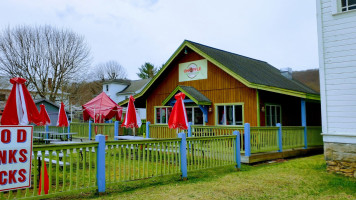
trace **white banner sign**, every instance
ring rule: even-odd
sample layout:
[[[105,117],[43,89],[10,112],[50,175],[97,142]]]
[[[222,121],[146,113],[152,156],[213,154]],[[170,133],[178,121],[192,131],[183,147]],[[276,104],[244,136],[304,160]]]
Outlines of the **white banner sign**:
[[[0,126],[0,191],[4,191],[30,187],[31,183],[31,177],[32,145],[33,126]]]
[[[190,62],[182,63],[179,64],[179,82],[190,81],[196,80],[207,79],[207,60],[205,59],[201,60],[198,60]]]

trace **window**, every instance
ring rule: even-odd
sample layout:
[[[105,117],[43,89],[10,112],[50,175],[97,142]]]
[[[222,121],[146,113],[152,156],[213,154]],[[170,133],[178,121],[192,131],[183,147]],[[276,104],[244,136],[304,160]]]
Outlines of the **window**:
[[[222,125],[236,125],[240,126],[243,125],[243,105],[239,104],[237,105],[218,105],[217,108],[217,124]]]
[[[203,113],[199,107],[186,107],[187,117],[188,122],[192,122],[193,126],[194,124],[197,125],[203,125]]]
[[[109,91],[109,85],[106,85],[106,91]]]
[[[281,123],[281,106],[279,105],[266,105],[266,126],[276,126],[277,123]]]
[[[172,110],[172,107],[155,107],[155,123],[158,124],[168,124],[168,120]]]
[[[0,94],[0,101],[5,101],[6,95],[4,94]]]
[[[356,8],[356,0],[341,0],[341,11],[344,12],[351,10],[355,10]]]

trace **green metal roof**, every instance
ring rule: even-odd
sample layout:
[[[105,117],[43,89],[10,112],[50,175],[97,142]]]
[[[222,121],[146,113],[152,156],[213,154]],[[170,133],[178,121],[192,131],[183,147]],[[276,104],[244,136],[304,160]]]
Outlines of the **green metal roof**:
[[[211,100],[209,99],[196,89],[194,87],[188,86],[177,86],[171,93],[162,103],[162,105],[166,105],[169,101],[171,99],[172,99],[175,94],[179,91],[183,92],[185,95],[195,103],[198,105],[211,105]]]
[[[249,82],[262,85],[276,87],[281,88],[313,94],[318,94],[317,92],[304,85],[298,81],[289,79],[281,75],[280,71],[266,62],[254,59],[233,53],[214,48],[204,45],[190,41],[186,41],[215,60],[223,65],[234,73],[237,74]]]

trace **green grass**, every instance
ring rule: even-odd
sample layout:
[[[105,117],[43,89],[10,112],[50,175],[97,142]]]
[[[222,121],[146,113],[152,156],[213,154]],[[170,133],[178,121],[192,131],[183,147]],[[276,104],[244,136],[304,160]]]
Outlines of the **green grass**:
[[[327,173],[323,155],[318,155],[305,158],[292,159],[285,162],[269,164],[260,164],[256,166],[243,165],[242,170],[238,172],[232,167],[228,167],[194,172],[188,174],[188,181],[181,181],[178,176],[169,176],[121,183],[114,187],[108,188],[106,193],[99,196],[91,194],[86,195],[84,193],[79,199],[164,199],[356,199],[356,179],[344,177],[339,175]],[[67,199],[76,199],[73,197],[67,197]]]

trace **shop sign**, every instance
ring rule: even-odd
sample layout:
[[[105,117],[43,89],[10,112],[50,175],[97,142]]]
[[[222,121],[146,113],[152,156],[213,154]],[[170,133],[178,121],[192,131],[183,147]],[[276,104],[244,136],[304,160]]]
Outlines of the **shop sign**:
[[[23,188],[27,188],[31,186],[31,177],[32,145],[32,138],[33,126],[0,126],[0,191],[5,191],[19,189]]]
[[[179,64],[179,82],[190,81],[196,80],[207,79],[207,60],[205,59],[201,60],[198,60]]]

